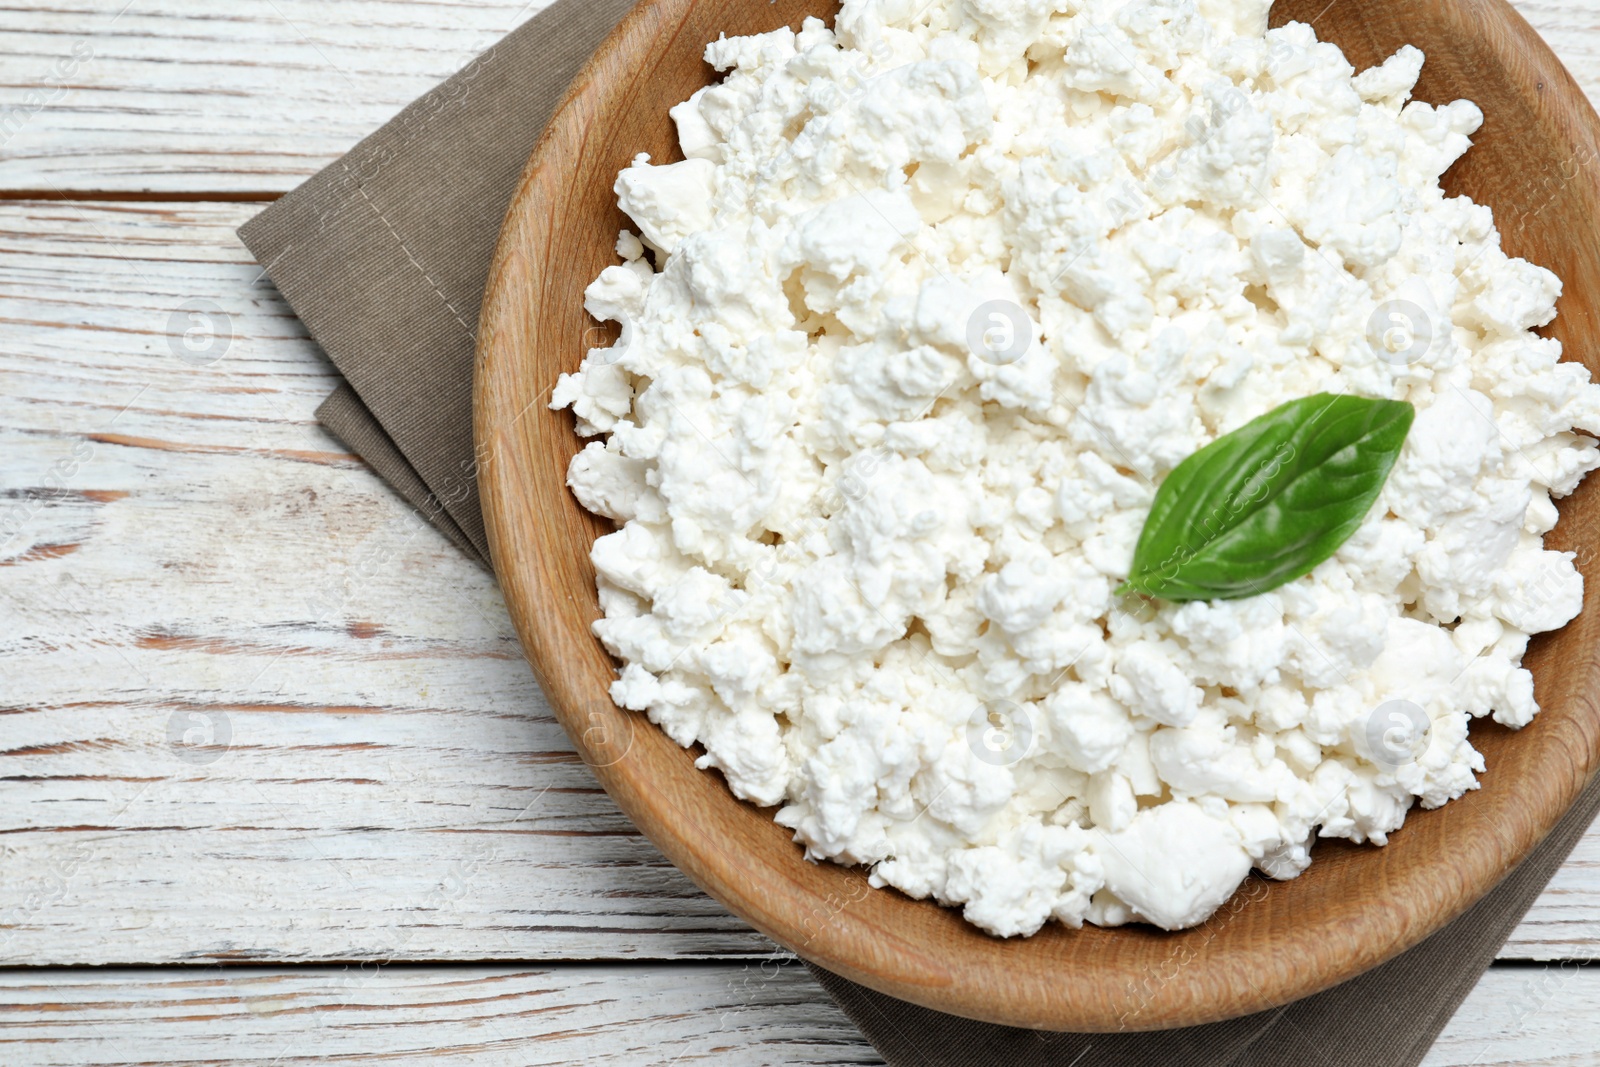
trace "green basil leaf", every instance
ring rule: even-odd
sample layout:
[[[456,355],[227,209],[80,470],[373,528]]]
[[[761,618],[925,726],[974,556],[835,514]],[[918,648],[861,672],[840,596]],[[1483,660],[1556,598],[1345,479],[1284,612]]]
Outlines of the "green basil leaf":
[[[1137,593],[1174,601],[1246,598],[1268,592],[1306,574],[1328,558],[1357,530],[1384,486],[1416,415],[1410,403],[1323,394],[1289,402],[1206,446],[1173,469],[1159,487],[1136,549],[1131,573],[1118,594]]]

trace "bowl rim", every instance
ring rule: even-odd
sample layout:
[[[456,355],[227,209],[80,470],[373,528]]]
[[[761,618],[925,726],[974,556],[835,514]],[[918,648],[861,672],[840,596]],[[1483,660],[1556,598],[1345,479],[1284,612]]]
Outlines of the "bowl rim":
[[[1570,759],[1533,784],[1537,802],[1505,823],[1466,863],[1445,863],[1410,889],[1410,906],[1371,907],[1312,922],[1285,946],[1309,957],[1280,963],[1263,985],[1241,970],[1241,958],[1224,959],[1174,978],[1152,996],[1094,989],[1068,965],[1045,978],[992,953],[981,965],[948,966],[939,944],[915,944],[882,921],[882,909],[861,916],[848,906],[831,910],[822,929],[815,929],[818,903],[865,881],[859,870],[805,863],[792,845],[792,872],[755,870],[707,842],[722,815],[697,810],[694,794],[638,770],[648,759],[688,765],[694,757],[637,714],[620,711],[584,681],[597,656],[610,663],[595,637],[570,625],[573,606],[562,581],[584,573],[589,563],[539,551],[539,534],[528,535],[530,515],[540,515],[529,489],[541,468],[531,457],[539,439],[522,423],[534,404],[519,381],[529,327],[519,301],[558,268],[559,253],[529,239],[548,230],[563,195],[565,167],[576,162],[596,117],[628,90],[616,77],[628,57],[666,48],[702,0],[640,0],[579,73],[529,157],[497,241],[478,332],[474,390],[476,466],[494,565],[525,652],[558,720],[608,793],[644,834],[702,889],[766,936],[829,971],[894,997],[967,1018],[1038,1029],[1088,1031],[1150,1030],[1210,1023],[1280,1006],[1337,984],[1403,952],[1462,913],[1497,884],[1550,831],[1600,765],[1600,712],[1553,724]],[[1457,18],[1476,21],[1530,58],[1540,75],[1540,102],[1560,106],[1556,124],[1575,154],[1600,159],[1600,124],[1588,100],[1539,35],[1503,0],[1459,0]],[[1147,966],[1150,939],[1176,937],[1125,926],[1114,931]],[[1335,960],[1317,950],[1319,937],[1351,938],[1359,947]],[[741,806],[717,776],[693,769],[692,774],[714,780],[729,805]],[[1600,182],[1590,175],[1588,200],[1600,205]],[[879,890],[904,905],[940,907]],[[804,0],[777,0],[777,11],[792,9]],[[1322,843],[1317,863],[1328,862],[1329,843]],[[1407,826],[1424,813],[1413,807]],[[770,823],[771,808],[757,813]]]

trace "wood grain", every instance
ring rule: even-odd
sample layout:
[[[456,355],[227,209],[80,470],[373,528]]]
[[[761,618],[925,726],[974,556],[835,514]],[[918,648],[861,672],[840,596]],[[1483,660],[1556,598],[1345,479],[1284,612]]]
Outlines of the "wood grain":
[[[254,211],[249,205],[106,205],[0,204],[0,582],[0,961],[7,963],[165,962],[201,958],[281,960],[666,957],[763,951],[767,943],[692,887],[620,815],[578,760],[538,694],[490,577],[407,509],[315,422],[311,412],[337,379],[231,231]],[[231,340],[212,364],[186,363],[174,309],[199,298]]]
[[[302,968],[286,971],[253,967],[13,972],[0,975],[0,1058],[11,1067],[101,1067],[180,1062],[188,1065],[306,1067],[325,1063],[427,1065],[445,1062],[471,1067],[614,1064],[641,1067],[699,1064],[737,1065],[882,1064],[872,1048],[801,967],[768,961],[739,964],[629,966]],[[1600,973],[1568,964],[1493,970],[1474,990],[1424,1061],[1423,1067],[1593,1067],[1593,1019],[1600,1002]]]
[[[506,221],[487,292],[479,335],[476,420],[485,515],[497,570],[526,653],[560,720],[619,807],[694,881],[769,937],[829,969],[887,994],[947,1012],[1014,1026],[1087,1031],[1184,1027],[1276,1007],[1348,979],[1417,944],[1488,892],[1551,829],[1600,764],[1600,574],[1590,574],[1583,616],[1529,650],[1543,713],[1518,734],[1491,726],[1474,728],[1474,741],[1491,768],[1479,790],[1437,811],[1415,813],[1384,850],[1322,843],[1312,869],[1290,882],[1249,881],[1250,902],[1190,931],[1168,935],[1142,927],[1066,929],[1055,923],[1023,942],[990,938],[935,902],[868,890],[864,871],[808,862],[770,813],[734,799],[720,778],[695,769],[695,755],[608,699],[615,666],[590,631],[599,611],[587,549],[607,527],[580,507],[566,488],[567,463],[579,444],[566,416],[537,401],[583,359],[583,288],[614,259],[612,236],[623,222],[611,194],[611,177],[639,151],[670,159],[676,136],[667,109],[708,81],[701,42],[830,15],[836,4],[790,0],[757,10],[735,0],[643,0],[577,78],[531,159]],[[1319,36],[1341,44],[1357,67],[1370,66],[1410,42],[1432,56],[1417,90],[1420,100],[1476,99],[1487,117],[1472,152],[1453,170],[1447,186],[1497,208],[1507,251],[1547,265],[1566,281],[1560,317],[1550,330],[1569,355],[1600,371],[1600,242],[1591,223],[1600,213],[1600,119],[1545,44],[1502,0],[1428,0],[1397,7],[1383,0],[1275,4],[1274,21],[1317,18]],[[1590,482],[1566,501],[1552,547],[1571,548],[1600,536],[1600,483]],[[1146,982],[1176,956],[1189,962],[1155,989]]]
[[[18,190],[155,191],[163,194],[282,193],[313,173],[547,4],[548,0],[347,0],[334,4],[305,0],[133,0],[29,0],[6,5],[0,21],[0,124],[0,186]]]
[[[797,964],[753,963],[703,966],[663,965],[647,969],[588,964],[536,969],[356,967],[272,971],[255,968],[174,969],[165,971],[14,972],[0,976],[0,1061],[11,1067],[117,1065],[166,1063],[306,1067],[328,1063],[462,1064],[468,1067],[526,1067],[533,1064],[881,1064],[870,1045]]]

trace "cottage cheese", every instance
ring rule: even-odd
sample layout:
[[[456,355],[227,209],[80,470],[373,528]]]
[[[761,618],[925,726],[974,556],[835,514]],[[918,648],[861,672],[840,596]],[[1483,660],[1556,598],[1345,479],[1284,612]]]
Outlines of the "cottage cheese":
[[[589,442],[572,463],[568,482],[582,504],[619,525],[592,548],[604,616],[593,629],[623,666],[611,692],[723,774],[737,796],[771,807],[813,858],[869,866],[873,884],[963,907],[967,919],[998,936],[1031,934],[1047,921],[1194,926],[1226,900],[1252,868],[1287,879],[1306,868],[1316,836],[1383,844],[1415,802],[1433,808],[1473,788],[1484,763],[1466,735],[1472,716],[1520,728],[1538,711],[1522,656],[1530,634],[1561,627],[1581,609],[1582,582],[1570,555],[1542,549],[1560,498],[1599,462],[1600,388],[1532,329],[1551,321],[1561,282],[1547,270],[1503,254],[1489,209],[1442,193],[1438,181],[1481,123],[1475,105],[1407,102],[1424,58],[1414,47],[1363,73],[1301,23],[1268,31],[1262,0],[845,0],[836,22],[711,43],[705,58],[726,77],[673,109],[684,160],[637,159],[617,180],[618,202],[638,226],[586,294],[589,312],[622,328],[554,392]],[[1158,482],[1193,451],[1284,402],[1320,391],[1409,400],[1419,415],[1384,494],[1354,538],[1309,576],[1258,599],[1183,605],[1115,597]]]

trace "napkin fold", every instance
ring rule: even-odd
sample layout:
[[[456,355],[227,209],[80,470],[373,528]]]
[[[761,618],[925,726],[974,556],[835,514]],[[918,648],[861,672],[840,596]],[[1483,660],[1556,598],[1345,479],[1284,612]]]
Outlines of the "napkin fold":
[[[477,318],[496,238],[521,168],[572,77],[633,0],[557,0],[326,168],[245,224],[239,235],[347,380],[318,410],[319,419],[367,461],[399,494],[470,556],[486,564],[489,554],[473,471],[472,372]],[[1150,1064],[1165,1067],[1275,1067],[1284,1063],[1415,1067],[1600,809],[1598,778],[1553,831],[1512,874],[1468,912],[1412,950],[1344,984],[1279,1009],[1211,1025],[1150,1033],[1096,1034],[1045,1033],[976,1022],[896,1000],[808,964],[813,974],[893,1067],[1103,1067]]]

